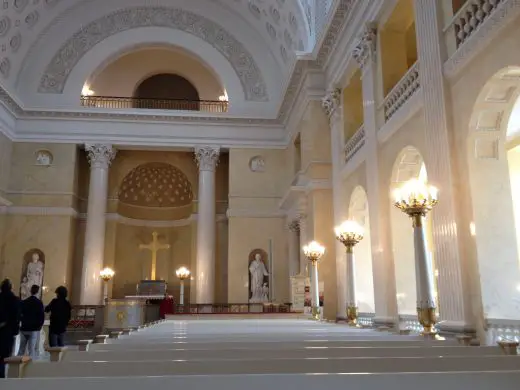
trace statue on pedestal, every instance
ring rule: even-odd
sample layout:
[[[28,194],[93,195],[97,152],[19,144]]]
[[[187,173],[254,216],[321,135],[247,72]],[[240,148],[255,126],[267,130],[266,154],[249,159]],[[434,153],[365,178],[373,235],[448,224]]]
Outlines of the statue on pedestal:
[[[25,262],[24,260],[25,265],[22,271],[22,274],[20,286],[20,297],[24,299],[30,296],[30,288],[34,285],[40,286],[40,290],[39,297],[41,298],[43,283],[43,279],[45,262],[43,252],[37,249],[33,249],[25,254]]]
[[[264,259],[267,257],[265,251],[257,249],[250,254],[250,258],[253,257],[249,264],[250,281],[249,288],[250,286],[249,296],[250,294],[249,302],[254,303],[268,302],[269,298],[269,274]]]

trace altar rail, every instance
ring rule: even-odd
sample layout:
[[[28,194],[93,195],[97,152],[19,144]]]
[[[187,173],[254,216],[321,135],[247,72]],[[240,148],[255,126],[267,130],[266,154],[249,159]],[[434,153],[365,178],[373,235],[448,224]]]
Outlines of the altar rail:
[[[192,304],[180,305],[178,304],[174,305],[174,314],[243,314],[274,313],[290,313],[292,304],[287,303],[285,304],[244,303],[240,303],[236,304],[232,303],[230,304]]]

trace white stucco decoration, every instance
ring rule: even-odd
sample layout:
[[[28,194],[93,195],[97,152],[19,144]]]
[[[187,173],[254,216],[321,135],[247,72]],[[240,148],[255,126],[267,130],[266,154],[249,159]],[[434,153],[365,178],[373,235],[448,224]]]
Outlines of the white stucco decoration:
[[[251,171],[254,172],[265,172],[265,159],[261,156],[255,156],[250,159],[249,166]]]
[[[51,166],[53,162],[53,156],[51,152],[47,150],[41,149],[43,150],[38,150],[35,154],[35,165],[44,167]]]
[[[74,67],[85,53],[105,39],[115,34],[132,29],[151,26],[166,27],[179,30],[194,35],[210,44],[222,54],[230,63],[241,81],[246,100],[253,101],[268,101],[267,88],[260,70],[252,56],[240,42],[218,24],[202,16],[181,9],[161,7],[136,7],[116,11],[100,18],[83,27],[64,43],[48,65],[40,81],[38,92],[43,93],[58,94],[62,93],[68,77]]]

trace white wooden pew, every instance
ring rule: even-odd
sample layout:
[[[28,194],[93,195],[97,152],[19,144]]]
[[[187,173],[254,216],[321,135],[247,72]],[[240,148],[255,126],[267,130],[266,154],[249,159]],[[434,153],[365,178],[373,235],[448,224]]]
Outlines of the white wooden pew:
[[[130,343],[122,341],[113,341],[108,344],[92,344],[89,350],[117,350],[121,351],[131,349],[162,350],[166,350],[179,348],[202,349],[214,349],[219,350],[224,348],[269,349],[292,349],[302,347],[364,347],[383,347],[420,346],[425,347],[438,345],[439,346],[457,346],[458,344],[456,340],[441,341],[417,339],[403,337],[397,340],[354,340],[346,341],[340,340],[336,341],[322,340],[281,341],[275,342],[268,340],[261,341],[237,342],[214,342],[210,341],[206,343],[195,342],[179,339],[161,343],[142,340],[141,342]]]
[[[313,390],[317,388],[334,389],[434,390],[444,389],[449,390],[517,390],[520,382],[520,372],[460,372],[458,373],[404,373],[361,375],[354,374],[346,375],[342,374],[312,375],[301,374],[297,375],[249,375],[185,376],[139,377],[83,378],[19,379],[2,380],[2,390],[50,390],[63,389],[86,390],[98,389],[123,390],[159,389],[220,390],[245,390],[286,389]]]
[[[355,347],[311,348],[277,349],[248,349],[244,348],[208,349],[172,349],[168,350],[128,349],[120,351],[116,350],[100,350],[88,352],[72,351],[66,351],[62,357],[61,361],[89,361],[100,360],[107,361],[176,360],[183,359],[187,360],[208,359],[247,359],[252,357],[259,359],[286,358],[284,359],[311,358],[363,357],[415,357],[438,356],[499,356],[504,354],[499,347],[474,347],[452,346],[440,346],[438,347]]]
[[[463,358],[457,357],[430,357],[346,358],[310,359],[232,359],[159,361],[127,361],[59,362],[55,363],[41,362],[33,362],[28,364],[23,372],[25,377],[103,377],[128,376],[195,375],[251,374],[259,374],[322,373],[374,373],[407,372],[492,371],[520,370],[520,356],[467,356]],[[13,367],[9,365],[9,374]]]

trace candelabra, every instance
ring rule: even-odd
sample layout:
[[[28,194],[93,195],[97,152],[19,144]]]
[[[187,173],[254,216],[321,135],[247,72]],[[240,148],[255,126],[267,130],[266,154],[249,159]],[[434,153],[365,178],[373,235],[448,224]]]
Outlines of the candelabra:
[[[180,305],[184,305],[184,279],[185,281],[189,277],[191,273],[187,268],[183,266],[176,270],[176,276],[179,278],[180,282],[180,296],[179,303]]]
[[[437,189],[419,180],[410,180],[394,192],[395,201],[394,205],[402,211],[411,217],[413,223],[415,254],[417,305],[418,320],[423,328],[422,334],[427,336],[435,334],[436,314],[435,298],[433,292],[433,276],[427,253],[425,234],[423,224],[424,218],[433,208],[438,202],[437,193]]]
[[[312,316],[316,321],[320,319],[319,287],[318,282],[318,270],[317,265],[320,260],[325,252],[325,248],[316,241],[312,241],[307,245],[303,247],[304,254],[311,264],[311,294]]]
[[[364,233],[363,229],[357,222],[348,220],[344,222],[339,226],[335,228],[336,239],[344,245],[346,249],[346,261],[347,291],[348,295],[347,308],[347,318],[349,326],[357,326],[358,311],[356,295],[355,266],[353,248],[357,244],[363,239]]]
[[[108,301],[108,284],[113,278],[115,274],[115,273],[112,269],[107,267],[100,271],[100,276],[101,278],[104,282],[104,295],[103,293],[104,298],[104,302],[107,303]]]

